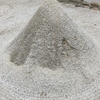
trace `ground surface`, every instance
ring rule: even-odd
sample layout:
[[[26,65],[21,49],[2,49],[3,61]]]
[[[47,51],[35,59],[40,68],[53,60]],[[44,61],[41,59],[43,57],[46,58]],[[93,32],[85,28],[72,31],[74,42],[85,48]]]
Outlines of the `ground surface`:
[[[37,10],[41,4],[41,0],[36,0],[32,1],[32,0],[20,1],[17,2],[10,0],[10,2],[4,2],[3,0],[1,1],[0,2],[0,55],[2,55],[2,53],[6,52],[6,48],[8,47],[10,42],[20,33],[27,24]],[[80,28],[85,31],[94,39],[98,46],[100,45],[100,12],[98,11],[91,10],[84,8],[75,8],[74,6],[65,4],[61,4],[63,8],[73,20]],[[25,98],[24,95],[23,95],[16,93],[16,91],[10,89],[14,87],[12,86],[11,85],[6,83],[7,79],[5,82],[3,79],[3,77],[0,72],[0,100],[42,100],[38,98],[32,98],[27,95]],[[82,100],[80,99],[86,96],[84,95],[89,95],[89,96],[88,100],[100,100],[100,86],[98,83],[98,86],[95,86],[95,88],[88,89],[88,91],[82,94],[78,100]],[[60,98],[55,100],[68,100],[61,97],[58,97]],[[70,100],[77,100],[77,98],[75,99],[73,95],[73,98],[67,99]],[[88,94],[89,91],[92,91],[93,93],[92,95]],[[2,63],[0,61],[0,67],[2,67]],[[95,95],[98,98],[94,99]],[[46,99],[42,99],[45,100],[49,100],[47,97]],[[96,93],[96,87],[98,90]],[[40,94],[43,95],[43,94],[44,93]],[[22,93],[24,92],[23,90]],[[82,99],[85,100],[87,99]],[[52,100],[51,98],[50,100]],[[100,76],[100,73],[99,74]]]

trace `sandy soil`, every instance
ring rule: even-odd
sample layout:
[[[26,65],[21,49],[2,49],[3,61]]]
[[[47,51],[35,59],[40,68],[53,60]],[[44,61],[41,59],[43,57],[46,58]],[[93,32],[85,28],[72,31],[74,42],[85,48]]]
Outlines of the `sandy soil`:
[[[25,0],[15,2],[14,0],[13,1],[12,0],[4,2],[4,0],[1,0],[0,3],[0,55],[2,55],[2,53],[6,52],[6,48],[8,47],[10,43],[23,29],[27,24],[31,18],[32,18],[34,14],[40,6],[42,2],[40,1],[42,0],[29,0],[23,1]],[[100,13],[99,11],[95,11],[85,8],[79,8],[81,7],[76,8],[72,5],[65,4],[61,4],[63,8],[67,13],[80,28],[84,31],[91,37],[92,37],[97,44],[98,47],[100,44]],[[8,80],[4,81],[3,78],[3,77],[0,72],[0,100],[36,100],[42,100],[38,98],[37,99],[30,96],[26,95],[26,97],[23,95],[19,95],[22,93],[24,93],[24,91],[19,92],[21,93],[20,94],[15,92],[16,88],[5,82]],[[88,100],[95,100],[99,100],[100,94],[100,87],[99,83],[96,87],[94,83],[95,88],[90,88],[86,91],[88,92],[83,92],[83,93],[78,99],[73,96],[72,98],[68,99],[60,97],[57,99],[55,100],[81,100],[81,97],[85,99],[82,100],[87,100],[84,98],[86,94],[87,95],[89,96]],[[1,68],[4,62],[0,62],[0,66]],[[89,92],[89,91],[91,91],[94,93],[90,95]],[[16,75],[18,70],[19,71],[22,68],[18,68],[17,72],[16,70]],[[45,98],[47,99],[42,99],[45,100],[53,100],[51,99]],[[98,77],[100,77],[100,72],[98,72]],[[6,70],[3,72],[6,73]],[[98,97],[95,99],[94,98],[94,97]],[[11,89],[12,87],[13,89],[12,91]],[[59,73],[59,70],[58,72],[55,73]],[[56,74],[55,77],[57,78]],[[0,58],[0,59],[4,59],[2,58]],[[44,71],[45,73],[45,70]],[[10,72],[9,73],[10,75]],[[97,90],[99,91],[96,91]]]

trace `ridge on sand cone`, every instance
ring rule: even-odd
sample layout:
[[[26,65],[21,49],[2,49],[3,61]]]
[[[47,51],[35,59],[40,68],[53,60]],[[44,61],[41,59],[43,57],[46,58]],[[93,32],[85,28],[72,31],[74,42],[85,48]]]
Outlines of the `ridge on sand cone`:
[[[94,59],[97,52],[96,50],[97,50],[94,42],[90,37],[79,28],[67,14],[63,9],[58,3],[56,0],[46,0],[43,4],[38,10],[25,28],[13,41],[10,46],[10,61],[17,65],[22,65],[26,63],[27,61],[27,59],[29,59],[34,62],[40,66],[45,67],[52,69],[62,68],[63,67],[63,63],[65,60],[67,64],[71,63],[75,64],[77,62],[86,61],[88,65],[89,61],[91,63],[93,59]]]

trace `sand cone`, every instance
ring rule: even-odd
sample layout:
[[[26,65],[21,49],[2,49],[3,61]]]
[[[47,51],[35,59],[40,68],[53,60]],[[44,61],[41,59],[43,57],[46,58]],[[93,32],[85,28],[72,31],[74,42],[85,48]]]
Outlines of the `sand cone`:
[[[25,28],[13,42],[12,41],[11,47],[11,51],[10,56],[11,54],[10,60],[17,65],[21,65],[25,63],[27,59],[28,58],[33,59],[33,61],[37,62],[40,66],[45,67],[51,68],[56,69],[54,68],[62,67],[62,59],[68,59],[75,58],[80,59],[81,56],[85,56],[86,57],[90,55],[91,57],[91,52],[94,52],[94,45],[93,40],[77,27],[77,26],[61,7],[56,0],[46,0],[43,4],[38,10]]]

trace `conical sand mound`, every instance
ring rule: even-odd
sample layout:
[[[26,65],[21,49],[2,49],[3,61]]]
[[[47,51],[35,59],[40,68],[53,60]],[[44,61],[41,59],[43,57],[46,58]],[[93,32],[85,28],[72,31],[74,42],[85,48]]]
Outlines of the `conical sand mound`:
[[[63,60],[74,59],[81,59],[81,61],[83,56],[83,59],[88,59],[88,61],[91,56],[93,57],[95,52],[95,46],[93,40],[77,27],[77,26],[72,20],[64,11],[61,7],[56,0],[46,0],[42,6],[41,6],[25,28],[13,42],[12,42],[10,50],[11,51],[10,53],[11,57],[10,58],[11,62],[12,62],[17,65],[21,65],[23,64],[29,59],[33,60],[33,62],[37,63],[39,66],[46,67],[54,69],[59,67],[63,67]]]

